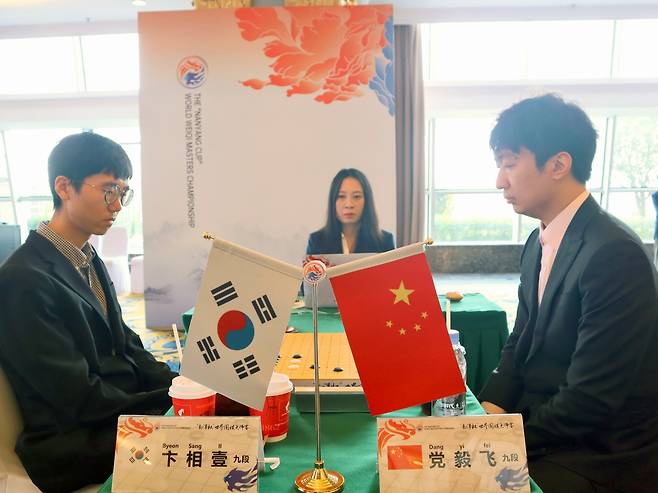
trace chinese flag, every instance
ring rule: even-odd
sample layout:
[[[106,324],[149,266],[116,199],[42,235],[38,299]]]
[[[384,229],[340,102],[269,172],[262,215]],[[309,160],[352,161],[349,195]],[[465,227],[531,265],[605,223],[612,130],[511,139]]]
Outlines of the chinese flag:
[[[423,469],[422,452],[422,445],[400,445],[398,446],[387,446],[388,470],[415,469]]]
[[[464,383],[455,358],[429,268],[421,243],[339,266],[328,271],[341,316],[371,414],[378,415],[465,391]]]

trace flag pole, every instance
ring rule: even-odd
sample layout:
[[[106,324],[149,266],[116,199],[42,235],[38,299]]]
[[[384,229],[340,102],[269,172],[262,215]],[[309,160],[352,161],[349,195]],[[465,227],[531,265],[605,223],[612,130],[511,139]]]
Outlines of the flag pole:
[[[320,405],[319,380],[319,351],[317,319],[317,312],[318,308],[317,303],[317,283],[312,283],[312,314],[314,341],[314,384],[315,390],[314,394],[315,402],[315,416],[316,438],[316,457],[318,461],[322,461],[321,448],[321,436],[318,430],[320,430]]]
[[[344,476],[336,471],[332,471],[324,469],[324,463],[321,452],[320,413],[319,370],[319,356],[317,313],[318,309],[317,302],[317,285],[326,275],[326,267],[323,262],[315,260],[307,263],[304,267],[304,280],[311,285],[313,330],[314,340],[314,374],[315,398],[316,457],[314,469],[305,471],[298,475],[295,481],[295,486],[298,491],[305,493],[334,493],[342,491],[344,486]]]

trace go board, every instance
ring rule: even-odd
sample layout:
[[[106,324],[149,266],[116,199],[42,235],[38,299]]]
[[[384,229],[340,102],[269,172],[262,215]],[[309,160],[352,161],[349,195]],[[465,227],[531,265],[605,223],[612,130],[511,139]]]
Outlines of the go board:
[[[319,347],[319,378],[321,387],[360,387],[360,380],[346,336],[342,333],[320,333],[318,341]],[[286,333],[284,338],[274,371],[287,374],[296,387],[308,387],[314,385],[314,376],[313,333]]]

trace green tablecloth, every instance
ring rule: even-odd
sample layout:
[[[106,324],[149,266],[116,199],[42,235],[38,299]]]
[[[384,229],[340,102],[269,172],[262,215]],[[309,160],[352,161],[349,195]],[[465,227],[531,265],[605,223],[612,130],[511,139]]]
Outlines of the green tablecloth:
[[[497,305],[478,293],[467,293],[462,301],[451,304],[451,326],[460,332],[460,341],[466,350],[467,370],[467,384],[476,394],[481,390],[492,371],[497,366],[502,348],[508,336],[508,331],[506,313]],[[339,332],[344,330],[339,312],[334,308],[324,308],[319,310],[318,327],[320,332]],[[312,314],[309,308],[293,310],[288,324],[302,332],[312,332]],[[187,332],[193,313],[193,308],[182,315],[185,331]],[[445,307],[445,298],[440,296],[441,305]]]
[[[379,491],[376,465],[377,435],[376,419],[366,413],[328,413],[321,416],[322,438],[322,453],[327,469],[337,470],[345,476],[345,491],[352,493],[375,493]],[[266,493],[279,493],[296,491],[293,486],[294,480],[299,473],[312,468],[315,458],[315,426],[313,413],[299,413],[295,408],[291,407],[289,431],[287,438],[281,442],[266,445],[265,452],[266,457],[280,457],[282,463],[278,469],[259,474],[259,491]],[[483,410],[473,395],[469,390],[467,397],[467,414],[484,414]],[[420,407],[416,406],[386,416],[420,416]],[[111,477],[98,492],[111,493]],[[531,480],[531,491],[541,493],[539,487]]]

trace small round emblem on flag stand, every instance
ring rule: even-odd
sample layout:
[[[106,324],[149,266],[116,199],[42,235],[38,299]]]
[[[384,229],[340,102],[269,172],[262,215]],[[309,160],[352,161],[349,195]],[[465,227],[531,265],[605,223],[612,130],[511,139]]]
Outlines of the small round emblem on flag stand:
[[[304,279],[307,283],[312,284],[317,284],[321,281],[326,277],[326,266],[322,261],[318,260],[311,260],[304,265],[303,272]]]

